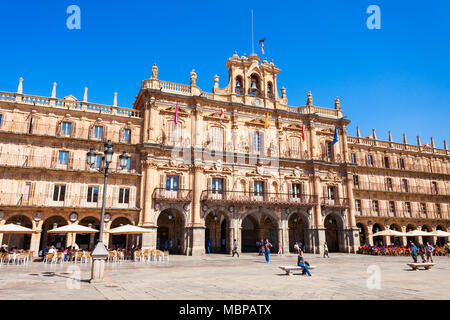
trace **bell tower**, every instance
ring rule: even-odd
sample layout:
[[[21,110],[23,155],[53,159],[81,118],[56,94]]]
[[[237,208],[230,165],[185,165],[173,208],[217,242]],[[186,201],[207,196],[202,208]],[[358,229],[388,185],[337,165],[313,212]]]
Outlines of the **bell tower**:
[[[220,100],[227,100],[231,102],[235,102],[269,108],[286,108],[287,100],[285,94],[279,95],[277,87],[277,75],[281,70],[273,64],[273,60],[269,63],[266,58],[260,63],[261,58],[255,54],[251,54],[248,58],[245,54],[239,57],[236,51],[233,56],[227,60],[226,65],[229,70],[228,86],[224,88],[220,88],[216,84],[212,90],[216,97],[221,97]]]

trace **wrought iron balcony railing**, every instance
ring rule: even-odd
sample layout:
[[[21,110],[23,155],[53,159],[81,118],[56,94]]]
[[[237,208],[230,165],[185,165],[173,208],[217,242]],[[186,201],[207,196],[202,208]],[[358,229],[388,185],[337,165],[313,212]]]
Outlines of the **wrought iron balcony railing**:
[[[344,208],[348,208],[349,206],[349,199],[347,198],[341,198],[321,197],[321,205],[327,207]]]
[[[282,193],[239,191],[232,191],[224,190],[220,191],[216,190],[203,190],[201,196],[201,201],[218,202],[241,203],[255,203],[278,204],[305,206],[313,206],[317,204],[318,200],[317,196],[304,194]]]
[[[376,210],[369,208],[362,208],[358,211],[357,209],[354,214],[358,217],[388,217],[405,218],[428,219],[442,219],[444,215],[443,211],[439,214],[433,211],[428,211],[425,213],[415,210],[407,211],[409,210],[401,209],[400,210],[396,209],[394,211],[390,210],[382,209]]]
[[[102,205],[102,194],[92,194],[90,198],[86,195],[83,196],[66,194],[62,195],[48,194],[40,194],[4,193],[0,193],[0,206],[9,207],[47,207],[76,208],[92,208],[101,209]],[[128,199],[123,198],[119,200],[119,196],[106,196],[106,209],[138,209],[135,204],[136,202],[133,198],[129,197]]]
[[[431,186],[423,186],[409,185],[405,186],[401,184],[375,183],[362,182],[358,182],[358,184],[354,184],[354,189],[361,190],[375,191],[386,192],[409,193],[425,194],[432,195],[437,195],[450,196],[450,190],[443,186],[439,186],[435,188]]]
[[[152,195],[152,198],[156,200],[176,201],[180,201],[187,202],[192,201],[192,190],[190,189],[175,189],[159,188],[155,188]]]

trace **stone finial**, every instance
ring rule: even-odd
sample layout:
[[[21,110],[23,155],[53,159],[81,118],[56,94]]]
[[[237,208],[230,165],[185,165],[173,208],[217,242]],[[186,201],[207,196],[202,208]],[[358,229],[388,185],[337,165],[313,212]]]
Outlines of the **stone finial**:
[[[113,106],[116,107],[117,107],[117,97],[118,93],[116,91],[114,94],[114,99]]]
[[[281,94],[281,98],[284,99],[286,96],[286,88],[284,87],[283,86],[280,90]]]
[[[360,138],[361,136],[360,131],[360,127],[358,126],[356,127],[357,131],[357,137]]]
[[[307,95],[307,101],[306,105],[308,106],[312,106],[313,104],[313,98],[311,92],[309,91]]]
[[[403,143],[406,144],[407,144],[407,140],[406,135],[407,134],[403,133]]]
[[[447,150],[447,142],[444,138],[444,149]]]
[[[340,110],[341,109],[340,105],[340,101],[338,96],[336,96],[335,101],[335,108],[336,110]]]
[[[22,94],[23,92],[23,85],[22,82],[23,84],[23,79],[24,78],[20,77],[18,86],[17,93]]]
[[[151,79],[157,79],[158,75],[158,72],[159,70],[155,62],[154,65],[152,67],[152,74]]]
[[[88,101],[88,87],[85,87],[84,90],[84,94],[83,101],[86,102]]]
[[[374,129],[372,129],[373,133],[372,135],[374,140],[377,140],[376,130]]]
[[[55,82],[54,81],[53,86],[51,98],[56,98],[56,89],[57,83]]]
[[[434,139],[435,138],[431,137],[431,147],[434,148],[435,148],[435,144]]]
[[[220,76],[216,75],[213,77],[214,81],[214,88],[218,88],[219,86],[219,77]]]
[[[190,85],[192,86],[196,86],[196,84],[197,74],[196,74],[194,69],[193,69],[190,74]]]
[[[270,63],[270,65],[274,65],[273,60],[273,58]]]
[[[420,136],[417,136],[417,142],[418,146],[421,146],[421,143]]]
[[[239,57],[237,53],[237,51],[235,51],[232,57],[232,58],[237,59],[239,59]]]
[[[389,141],[392,142],[393,140],[392,139],[392,135],[390,129],[388,132],[389,137]]]

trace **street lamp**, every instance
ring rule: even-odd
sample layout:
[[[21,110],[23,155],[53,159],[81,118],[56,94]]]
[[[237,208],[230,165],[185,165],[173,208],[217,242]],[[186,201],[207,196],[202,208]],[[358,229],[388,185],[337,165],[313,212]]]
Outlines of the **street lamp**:
[[[91,282],[100,281],[103,279],[105,265],[105,261],[108,256],[108,252],[103,242],[103,234],[105,215],[106,194],[107,188],[107,182],[109,170],[109,165],[111,164],[114,151],[112,142],[109,139],[104,145],[105,149],[103,159],[103,168],[98,169],[100,172],[104,172],[104,184],[102,201],[101,218],[99,234],[99,239],[97,244],[91,255],[93,259],[91,274]],[[87,163],[92,168],[96,164],[96,155],[92,147],[87,154]],[[124,152],[119,156],[119,160],[120,169],[124,169],[126,167],[129,156]]]

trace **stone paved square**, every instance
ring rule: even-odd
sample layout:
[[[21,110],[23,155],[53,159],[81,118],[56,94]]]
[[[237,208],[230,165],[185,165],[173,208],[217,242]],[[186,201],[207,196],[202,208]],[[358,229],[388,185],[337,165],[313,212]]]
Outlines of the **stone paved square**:
[[[201,256],[171,256],[169,262],[126,262],[119,264],[108,263],[106,269],[105,283],[91,285],[88,281],[90,274],[90,264],[70,263],[52,265],[34,262],[24,266],[4,265],[0,266],[0,299],[57,299],[80,300],[122,299],[169,300],[189,299],[198,300],[278,300],[334,299],[338,300],[355,299],[450,299],[449,285],[450,257],[434,257],[436,264],[431,270],[410,271],[406,264],[413,260],[409,257],[374,256],[339,253],[332,253],[330,259],[325,259],[318,255],[305,254],[306,260],[316,267],[312,272],[312,278],[298,274],[287,276],[277,267],[287,265],[296,265],[297,255],[289,254],[281,256],[272,253],[269,265],[262,256],[252,253],[233,258],[228,255],[213,254]],[[380,289],[369,289],[366,282],[372,274],[367,272],[369,266],[378,266],[380,271]],[[81,281],[74,280],[79,269]]]

